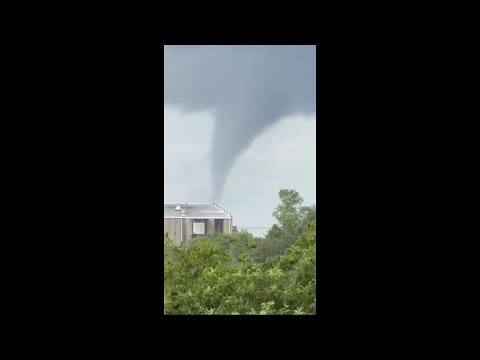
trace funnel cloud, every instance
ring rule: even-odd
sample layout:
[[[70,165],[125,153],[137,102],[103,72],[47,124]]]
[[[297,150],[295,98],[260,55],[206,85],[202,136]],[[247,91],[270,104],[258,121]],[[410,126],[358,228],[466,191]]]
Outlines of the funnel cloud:
[[[316,46],[245,46],[241,45],[223,46],[173,46],[165,45],[164,50],[164,105],[175,105],[188,112],[209,110],[213,112],[215,119],[214,131],[210,151],[210,168],[213,180],[212,185],[211,201],[220,202],[227,178],[238,157],[249,147],[256,138],[283,117],[297,113],[311,114],[316,112]]]

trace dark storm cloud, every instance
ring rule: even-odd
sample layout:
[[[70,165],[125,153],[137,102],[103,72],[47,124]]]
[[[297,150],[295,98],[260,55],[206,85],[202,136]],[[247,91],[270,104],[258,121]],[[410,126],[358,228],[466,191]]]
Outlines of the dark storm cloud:
[[[316,46],[164,46],[164,104],[177,105],[186,111],[214,110],[215,124],[210,152],[212,179],[212,201],[220,201],[227,177],[238,156],[249,147],[253,140],[282,117],[299,112],[308,114],[316,112]]]

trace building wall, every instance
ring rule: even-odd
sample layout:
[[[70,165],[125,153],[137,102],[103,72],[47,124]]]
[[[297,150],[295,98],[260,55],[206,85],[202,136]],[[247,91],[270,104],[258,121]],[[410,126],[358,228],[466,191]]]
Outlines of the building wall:
[[[165,219],[164,217],[164,234],[168,233],[168,237],[176,244],[179,245],[181,242],[181,221],[184,219]]]
[[[164,234],[168,233],[169,238],[177,245],[179,245],[183,243],[186,244],[193,240],[193,222],[199,221],[205,223],[205,235],[211,234],[215,233],[215,229],[214,222],[209,220],[201,219],[195,220],[197,219],[184,218],[186,219],[172,219],[164,218]],[[223,227],[222,232],[225,234],[230,234],[231,230],[231,219],[223,219]]]
[[[223,229],[223,233],[228,234],[230,234],[230,224],[231,220],[229,219],[224,219]]]

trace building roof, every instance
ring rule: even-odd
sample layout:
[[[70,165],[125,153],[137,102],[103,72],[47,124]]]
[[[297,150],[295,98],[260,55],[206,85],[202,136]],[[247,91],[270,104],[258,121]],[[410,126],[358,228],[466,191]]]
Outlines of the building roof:
[[[180,203],[176,204],[164,204],[164,218],[183,218],[208,219],[206,218],[215,219],[231,219],[232,215],[224,210],[219,206],[213,203]],[[181,216],[181,211],[176,211],[175,208],[179,206],[186,211],[185,216]]]

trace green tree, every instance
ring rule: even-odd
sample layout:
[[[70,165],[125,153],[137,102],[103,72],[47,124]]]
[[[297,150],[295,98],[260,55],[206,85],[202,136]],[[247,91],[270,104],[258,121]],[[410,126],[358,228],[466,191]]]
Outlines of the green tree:
[[[314,314],[316,310],[316,206],[302,206],[303,201],[297,192],[290,190],[283,190],[279,193],[281,202],[274,213],[278,223],[271,228],[265,239],[258,239],[246,231],[236,232],[230,235],[218,234],[196,239],[187,246],[174,246],[167,236],[164,237],[164,314],[253,314],[257,315],[276,314]]]
[[[257,241],[257,249],[252,254],[253,261],[257,263],[263,262],[267,259],[283,254],[286,249],[293,244],[300,234],[305,231],[307,224],[316,219],[316,206],[303,206],[303,199],[297,191],[288,189],[283,189],[279,191],[280,204],[276,208],[273,214],[278,223],[271,228],[267,233],[264,240]]]
[[[316,310],[316,223],[312,222],[292,246],[282,256],[269,260],[262,264],[252,264],[247,253],[239,255],[239,261],[243,263],[242,267],[236,268],[229,264],[228,256],[219,244],[204,239],[197,241],[186,247],[173,248],[165,263],[164,294],[164,313],[169,314],[253,314],[257,315],[278,314],[314,314]],[[166,241],[167,248],[173,244]]]
[[[294,225],[296,221],[298,221],[302,209],[303,199],[297,191],[288,189],[283,189],[279,191],[280,204],[277,207],[273,213],[273,215],[277,220],[280,227],[288,227]]]
[[[243,231],[239,232],[235,232],[229,235],[229,234],[218,233],[200,237],[193,241],[207,241],[214,244],[218,244],[225,253],[229,255],[230,263],[233,265],[239,265],[238,257],[244,253],[249,253],[251,249],[255,248],[257,245],[255,239],[253,235],[247,231]]]

